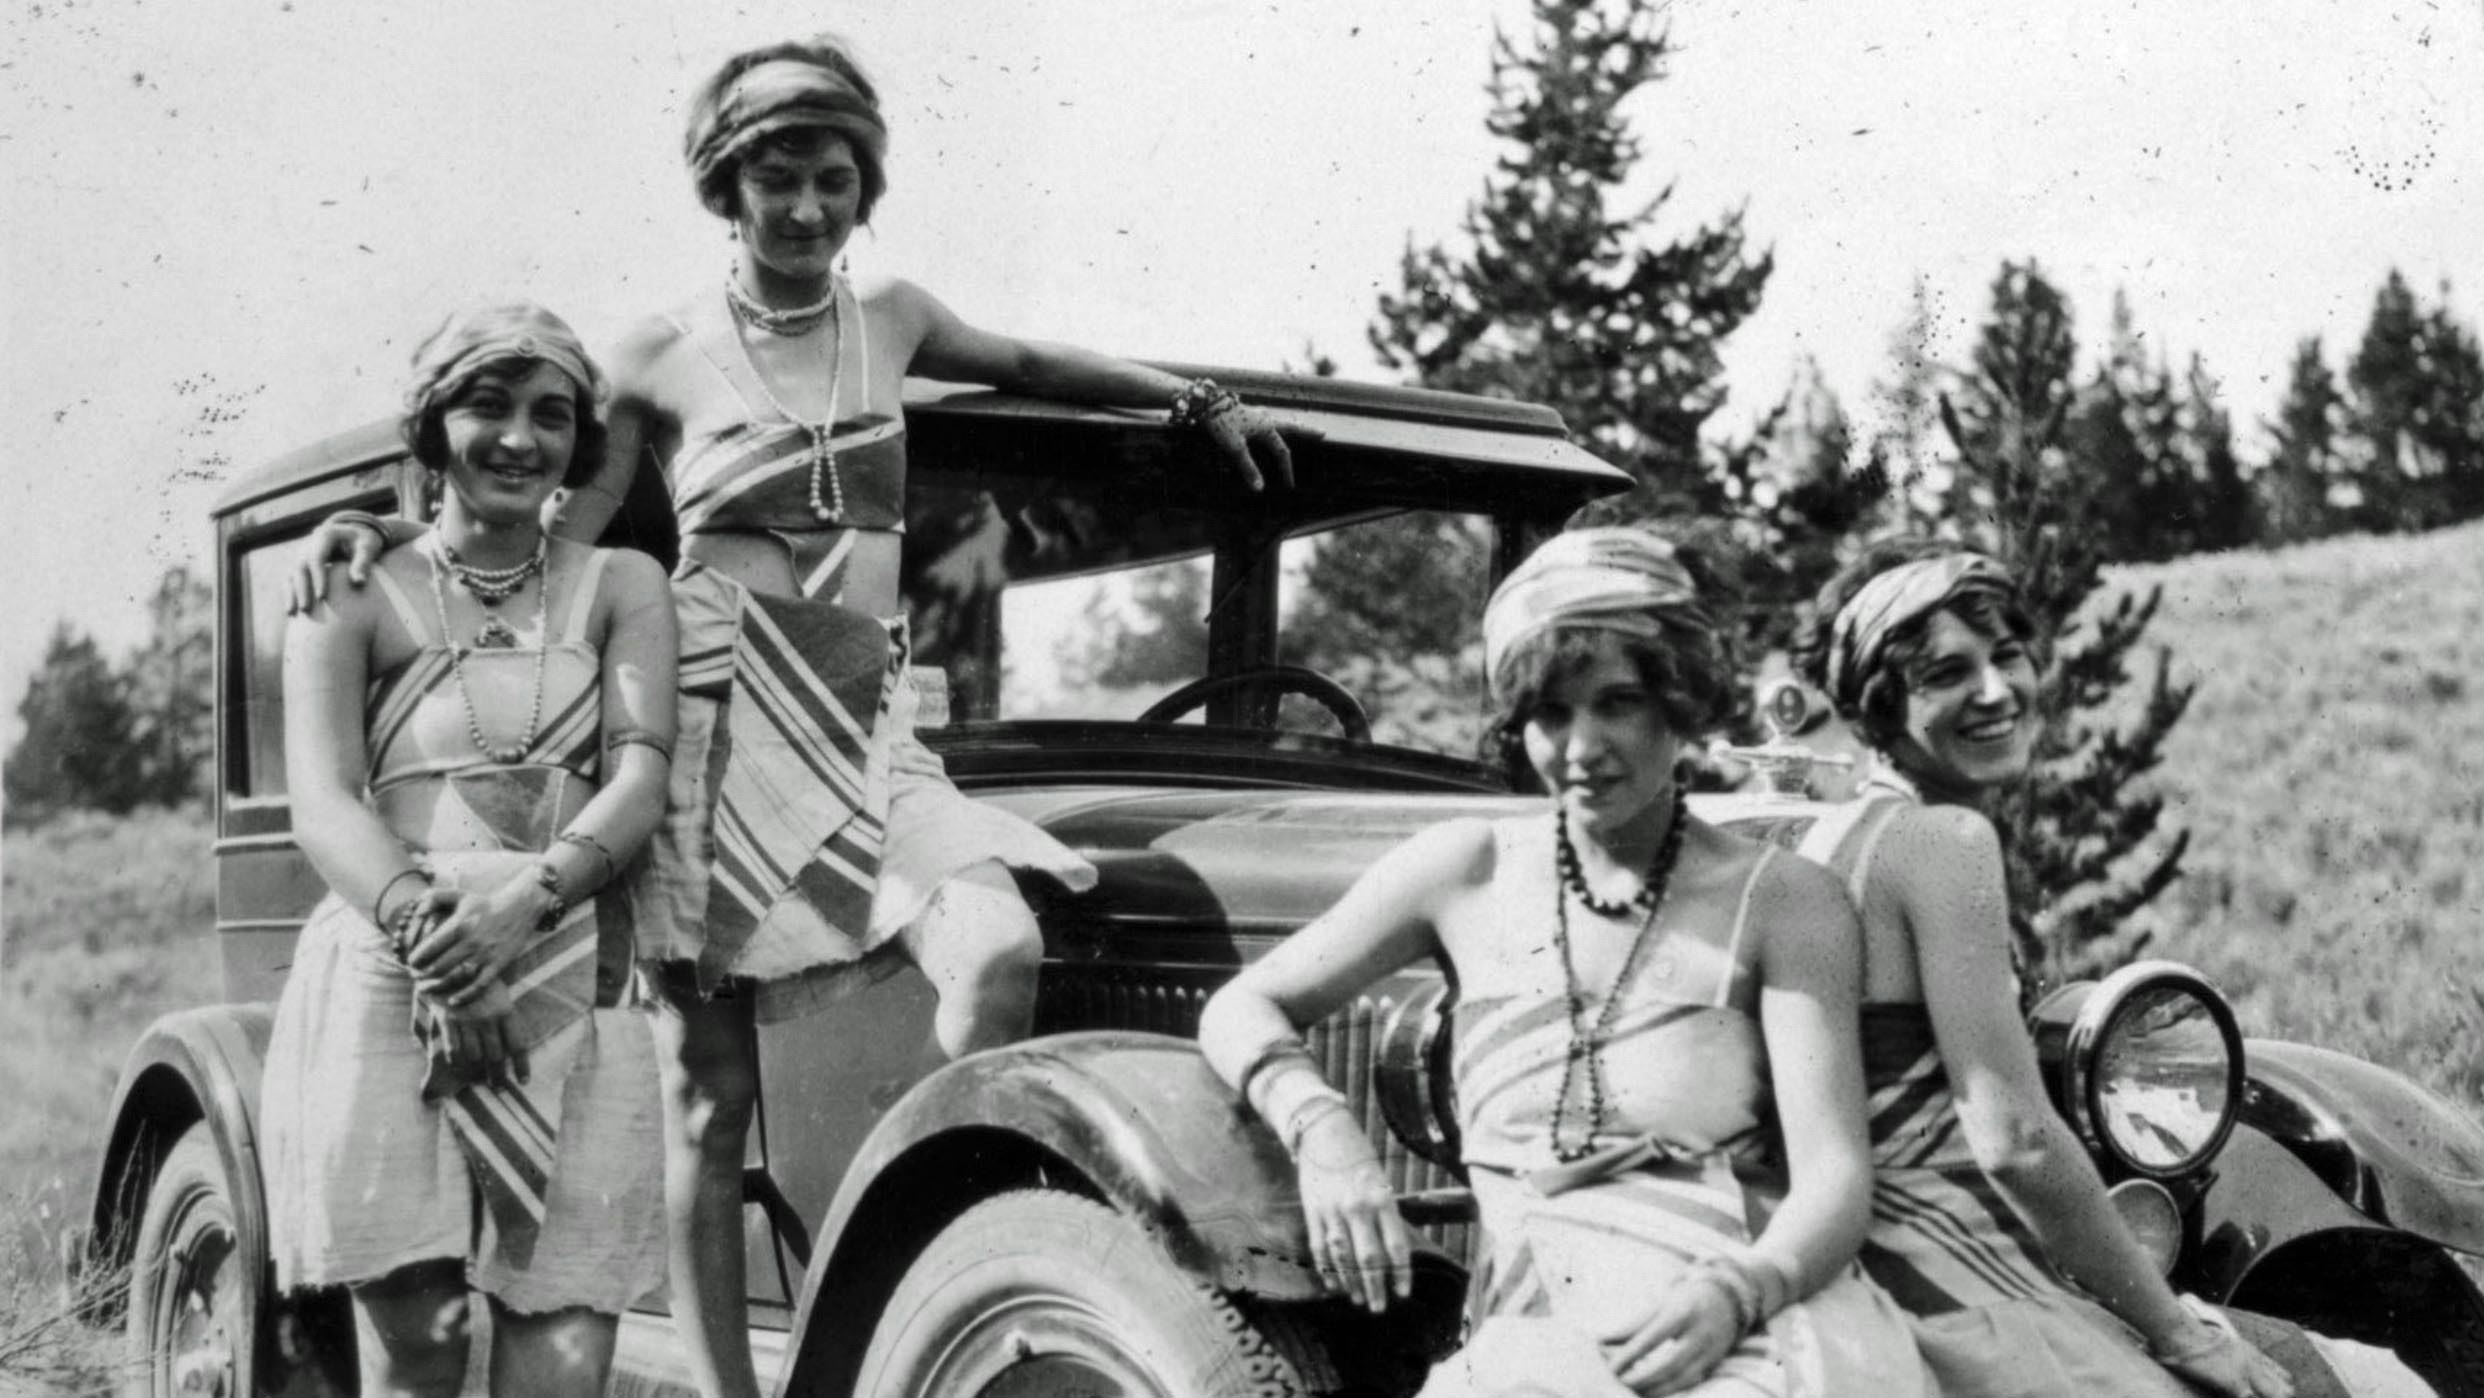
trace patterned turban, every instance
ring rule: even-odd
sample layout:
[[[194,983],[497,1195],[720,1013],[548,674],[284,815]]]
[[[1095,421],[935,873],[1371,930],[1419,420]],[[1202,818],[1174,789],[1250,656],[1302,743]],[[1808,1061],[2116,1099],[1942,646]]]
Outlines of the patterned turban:
[[[412,378],[404,396],[408,422],[419,419],[443,392],[452,391],[483,366],[496,360],[515,359],[550,363],[571,378],[588,404],[600,404],[603,396],[603,379],[574,331],[556,315],[532,303],[515,302],[472,307],[452,314],[414,352]]]
[[[1865,684],[1886,653],[1892,635],[1909,622],[1938,609],[1970,591],[1985,591],[2014,596],[2017,584],[2005,568],[1983,554],[1960,551],[1908,562],[1874,575],[1841,608],[1833,621],[1825,666],[1829,698],[1842,709],[1851,711],[1860,705]]]
[[[1522,642],[1560,626],[1587,626],[1647,638],[1663,635],[1655,610],[1664,609],[1704,627],[1713,624],[1699,604],[1697,586],[1670,543],[1640,527],[1612,526],[1574,530],[1555,536],[1519,565],[1496,590],[1486,609],[1483,625],[1486,673],[1496,696],[1504,692],[1503,663]]]
[[[854,146],[858,163],[873,171],[884,161],[887,133],[874,93],[841,73],[812,61],[787,57],[760,62],[731,80],[712,102],[702,100],[694,105],[685,134],[684,154],[702,198],[711,211],[726,217],[728,210],[712,192],[716,176],[760,140],[776,132],[805,127],[828,129]],[[871,191],[867,188],[863,213],[868,216]]]

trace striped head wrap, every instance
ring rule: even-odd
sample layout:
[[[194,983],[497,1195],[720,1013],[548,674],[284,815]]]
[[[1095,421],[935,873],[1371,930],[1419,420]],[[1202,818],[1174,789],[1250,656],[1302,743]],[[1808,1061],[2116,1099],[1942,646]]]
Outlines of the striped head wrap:
[[[684,156],[705,203],[721,217],[729,212],[713,191],[716,176],[760,140],[781,131],[805,127],[825,129],[848,141],[867,170],[876,170],[885,158],[887,132],[874,90],[854,71],[843,72],[802,58],[784,57],[757,63],[731,80],[712,100],[695,103],[685,131]],[[868,217],[871,192],[867,182],[863,214]]]
[[[1892,636],[1907,623],[1944,606],[1963,594],[1977,590],[2015,595],[2016,582],[2004,567],[1983,554],[1962,550],[1897,565],[1873,576],[1841,607],[1833,621],[1826,662],[1826,682],[1831,701],[1847,711],[1859,705],[1867,679],[1885,655]]]
[[[1611,526],[1575,530],[1555,536],[1519,565],[1496,590],[1487,607],[1483,624],[1486,674],[1496,696],[1504,691],[1503,663],[1522,642],[1559,626],[1588,626],[1646,638],[1663,635],[1654,611],[1662,608],[1706,626],[1713,624],[1700,606],[1697,586],[1670,542],[1639,527]]]
[[[538,361],[555,365],[574,382],[588,405],[600,404],[603,396],[603,378],[573,330],[555,314],[533,303],[515,302],[471,307],[452,314],[415,349],[411,379],[404,398],[408,421],[417,420],[433,407],[440,394],[453,392],[485,365],[502,360]]]

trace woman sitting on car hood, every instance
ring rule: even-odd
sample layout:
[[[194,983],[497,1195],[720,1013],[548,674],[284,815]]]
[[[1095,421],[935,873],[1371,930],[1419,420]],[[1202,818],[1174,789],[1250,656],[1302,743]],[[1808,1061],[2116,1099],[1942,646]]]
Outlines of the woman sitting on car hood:
[[[1870,1188],[1854,1011],[1858,969],[1852,911],[1818,867],[1693,818],[1683,798],[1682,749],[1728,713],[1735,673],[1710,569],[1692,552],[1640,527],[1606,527],[1558,535],[1510,575],[1485,613],[1485,656],[1505,756],[1521,755],[1554,799],[1523,817],[1456,820],[1419,833],[1378,861],[1330,911],[1241,973],[1206,1005],[1199,1038],[1210,1062],[1278,1133],[1297,1163],[1312,1261],[1327,1282],[1374,1311],[1409,1291],[1409,1240],[1371,1141],[1298,1037],[1373,981],[1415,960],[1445,956],[1459,989],[1452,1049],[1464,1151],[1485,1235],[1469,1307],[1480,1320],[1470,1345],[1434,1370],[1425,1395],[1914,1394],[1918,1362],[1895,1307],[1853,1269]]]

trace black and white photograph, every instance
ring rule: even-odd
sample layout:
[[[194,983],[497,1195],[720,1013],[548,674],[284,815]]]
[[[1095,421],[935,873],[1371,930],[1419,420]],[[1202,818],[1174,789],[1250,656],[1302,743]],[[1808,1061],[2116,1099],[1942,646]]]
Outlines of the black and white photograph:
[[[903,1398],[2484,1398],[2484,0],[2135,0],[2040,7],[1945,0],[966,0],[956,3],[16,0],[0,17],[0,578],[0,1396]]]

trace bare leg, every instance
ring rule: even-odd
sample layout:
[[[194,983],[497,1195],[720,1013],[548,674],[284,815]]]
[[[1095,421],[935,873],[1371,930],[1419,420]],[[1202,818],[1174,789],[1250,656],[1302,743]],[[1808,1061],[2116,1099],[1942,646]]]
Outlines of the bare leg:
[[[546,1398],[601,1398],[611,1369],[619,1318],[579,1306],[540,1314],[521,1313],[493,1304],[489,1389],[495,1396],[542,1395]]]
[[[666,1126],[665,1185],[670,1306],[677,1330],[686,1344],[692,1381],[706,1398],[757,1398],[758,1387],[749,1352],[741,1179],[757,1088],[754,1027],[748,998],[670,1004],[656,1018]]]
[[[1023,1039],[1032,1029],[1037,974],[1042,958],[1041,934],[1033,915],[1005,867],[993,860],[972,865],[941,885],[922,914],[898,934],[905,954],[921,969],[939,997],[933,1033],[941,1053],[950,1058]]]
[[[350,1288],[358,1342],[361,1393],[368,1398],[454,1398],[463,1388],[469,1349],[469,1297],[461,1261],[444,1259],[407,1265],[378,1280]]]

